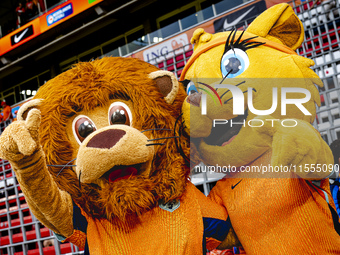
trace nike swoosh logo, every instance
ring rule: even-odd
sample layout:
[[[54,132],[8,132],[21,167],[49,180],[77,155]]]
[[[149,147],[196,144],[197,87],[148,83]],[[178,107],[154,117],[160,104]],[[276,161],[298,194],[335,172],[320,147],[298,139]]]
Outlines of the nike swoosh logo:
[[[225,19],[223,27],[225,29],[229,28],[229,27],[237,25],[242,19],[252,11],[255,7],[254,5],[253,7],[244,13],[239,17],[230,23],[228,23],[227,19]]]
[[[27,32],[29,28],[26,28],[17,38],[17,33],[14,37],[14,42],[16,43],[20,42],[20,41],[22,38]]]
[[[233,189],[243,180],[242,178],[239,182],[234,185],[231,186],[231,189]]]

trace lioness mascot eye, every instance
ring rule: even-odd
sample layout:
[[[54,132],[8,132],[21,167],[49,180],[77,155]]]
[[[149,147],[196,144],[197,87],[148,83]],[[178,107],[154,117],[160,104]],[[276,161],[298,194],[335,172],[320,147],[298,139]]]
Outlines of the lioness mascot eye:
[[[115,254],[201,254],[206,251],[205,247],[212,249],[225,239],[232,239],[229,222],[224,208],[205,197],[189,180],[190,171],[182,155],[189,155],[189,138],[180,134],[183,127],[180,114],[185,92],[172,73],[160,70],[148,63],[132,58],[103,58],[80,64],[49,81],[39,89],[33,100],[23,105],[18,112],[18,121],[12,123],[0,137],[0,157],[10,161],[30,209],[42,223],[56,233],[59,240],[71,242],[85,249],[86,254],[102,255]]]
[[[317,86],[322,86],[322,82],[310,68],[315,63],[311,60],[297,55],[295,51],[302,43],[304,36],[303,26],[291,7],[287,4],[278,4],[267,10],[255,19],[245,31],[235,31],[210,34],[201,29],[195,31],[191,42],[195,44],[194,52],[182,73],[181,81],[190,80],[187,90],[189,95],[182,106],[186,129],[192,138],[192,145],[206,165],[224,168],[226,176],[216,184],[208,196],[226,207],[233,228],[247,254],[292,254],[296,255],[315,254],[340,254],[340,228],[339,221],[331,195],[327,177],[333,170],[333,161],[332,154],[328,146],[311,124],[315,117],[315,103],[321,104]],[[229,246],[226,242],[219,247]]]

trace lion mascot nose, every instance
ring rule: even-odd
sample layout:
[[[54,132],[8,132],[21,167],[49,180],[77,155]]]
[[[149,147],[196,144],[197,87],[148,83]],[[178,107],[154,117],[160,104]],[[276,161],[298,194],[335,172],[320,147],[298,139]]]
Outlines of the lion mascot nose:
[[[104,149],[109,149],[113,147],[126,133],[126,131],[118,129],[110,129],[99,133],[93,137],[91,139],[86,146],[87,147],[97,148]]]

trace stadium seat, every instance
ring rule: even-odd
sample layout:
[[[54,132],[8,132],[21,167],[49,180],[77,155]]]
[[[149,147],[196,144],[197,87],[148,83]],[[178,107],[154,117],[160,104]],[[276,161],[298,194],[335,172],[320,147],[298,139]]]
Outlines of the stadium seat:
[[[182,60],[183,60],[184,56],[183,58],[183,54],[179,54],[181,55],[177,55],[175,58],[176,62],[178,62]]]
[[[170,58],[166,60],[166,64],[169,65],[173,64],[174,62],[173,58]]]
[[[193,54],[193,50],[190,50],[185,53],[186,58],[188,58]]]
[[[170,65],[172,66],[168,66],[167,69],[167,70],[171,72],[174,71],[174,65]]]
[[[181,61],[176,63],[176,67],[177,69],[182,68],[184,67],[185,63],[184,61]]]
[[[43,255],[56,255],[54,246],[49,246],[51,247],[44,247],[43,250]],[[39,249],[34,249],[32,250],[28,250],[27,255],[40,255]],[[14,255],[24,255],[24,253],[22,252],[18,252],[14,253]]]

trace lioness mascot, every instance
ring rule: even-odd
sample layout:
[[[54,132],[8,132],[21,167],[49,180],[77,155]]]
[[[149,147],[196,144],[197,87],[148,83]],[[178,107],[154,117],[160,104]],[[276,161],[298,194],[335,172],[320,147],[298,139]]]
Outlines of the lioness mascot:
[[[232,226],[247,254],[289,254],[293,255],[318,254],[340,254],[340,230],[339,221],[331,195],[327,177],[333,170],[332,154],[328,146],[311,124],[315,117],[315,103],[321,104],[317,86],[322,86],[322,82],[310,68],[315,63],[311,60],[297,55],[295,51],[301,44],[304,38],[303,26],[291,7],[287,4],[278,4],[267,10],[255,19],[245,31],[235,31],[210,34],[201,29],[196,30],[191,42],[195,44],[194,52],[181,74],[181,81],[190,80],[187,90],[189,95],[182,106],[186,129],[192,138],[192,152],[197,152],[205,164],[226,170],[226,177],[216,183],[209,196],[226,208]],[[219,247],[229,246],[226,242]]]

